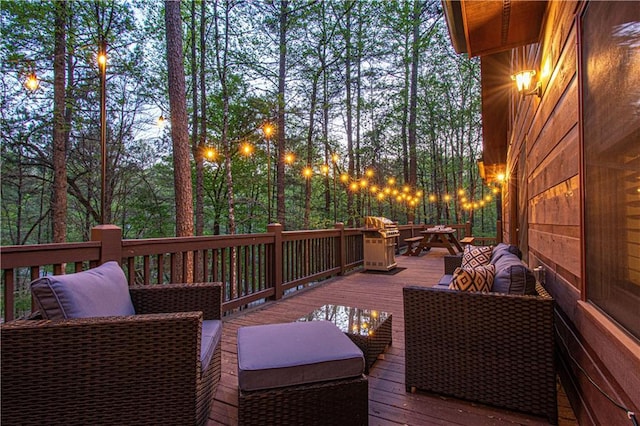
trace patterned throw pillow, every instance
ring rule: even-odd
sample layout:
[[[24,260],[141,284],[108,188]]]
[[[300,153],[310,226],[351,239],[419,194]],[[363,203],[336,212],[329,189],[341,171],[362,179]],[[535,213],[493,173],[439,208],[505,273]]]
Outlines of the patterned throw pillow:
[[[483,266],[475,268],[458,268],[454,271],[453,278],[449,286],[449,289],[465,291],[472,291],[487,292],[491,291],[495,274],[495,265],[492,264]]]
[[[461,265],[462,268],[475,268],[481,266],[487,265],[490,263],[492,252],[492,246],[477,246],[467,245],[464,249]]]

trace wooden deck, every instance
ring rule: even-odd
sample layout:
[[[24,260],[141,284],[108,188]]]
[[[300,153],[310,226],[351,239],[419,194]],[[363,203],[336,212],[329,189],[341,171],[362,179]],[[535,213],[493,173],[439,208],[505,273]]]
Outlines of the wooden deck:
[[[209,425],[237,425],[237,377],[236,334],[239,327],[253,325],[294,321],[316,308],[328,303],[370,308],[393,313],[393,344],[373,366],[369,374],[369,425],[547,425],[545,419],[427,393],[406,393],[404,381],[404,333],[402,289],[406,285],[433,285],[443,273],[443,256],[448,252],[443,249],[433,249],[420,257],[407,256],[397,256],[398,268],[407,268],[395,274],[381,274],[356,272],[346,276],[334,278],[291,297],[225,318],[222,341],[222,376],[210,416]],[[575,417],[561,388],[559,394],[559,424],[563,426],[576,425]]]

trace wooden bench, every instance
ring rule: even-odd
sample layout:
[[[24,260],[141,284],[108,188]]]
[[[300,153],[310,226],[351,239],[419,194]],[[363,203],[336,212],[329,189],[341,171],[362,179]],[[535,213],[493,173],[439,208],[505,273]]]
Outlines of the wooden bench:
[[[462,245],[473,244],[475,240],[475,238],[473,237],[465,237],[461,239],[460,242]]]
[[[413,251],[415,250],[413,247],[414,244],[421,241],[423,238],[423,236],[415,236],[417,237],[413,237],[405,239],[404,238],[404,242],[407,243],[407,249],[403,255],[408,256],[413,255]]]

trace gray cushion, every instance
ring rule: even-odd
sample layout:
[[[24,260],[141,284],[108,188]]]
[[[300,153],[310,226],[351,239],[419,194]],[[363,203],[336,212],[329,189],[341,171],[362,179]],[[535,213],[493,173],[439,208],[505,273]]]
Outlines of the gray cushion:
[[[216,348],[220,341],[222,333],[222,321],[218,320],[204,320],[202,323],[202,328],[201,345],[200,358],[203,372],[206,370],[212,358]]]
[[[446,274],[444,275],[443,275],[437,285],[446,286],[448,289],[448,287],[451,282],[453,278],[453,274]]]
[[[491,291],[501,293],[536,295],[535,284],[535,278],[532,273],[521,261],[517,256],[506,250],[497,259],[495,263],[496,273]]]
[[[135,314],[129,291],[128,284],[124,273],[116,261],[111,261],[100,266],[86,271],[71,274],[43,277],[31,282],[31,291],[36,304],[45,319],[58,319],[115,316],[131,315]]]
[[[506,254],[512,254],[518,257],[520,261],[522,258],[522,253],[518,247],[514,245],[511,245],[503,243],[500,243],[493,248],[490,263],[495,264],[499,259],[501,257]]]
[[[364,358],[361,350],[333,323],[326,321],[313,321],[240,327],[237,334],[238,380],[240,389],[244,391],[274,388],[360,376],[364,370]]]

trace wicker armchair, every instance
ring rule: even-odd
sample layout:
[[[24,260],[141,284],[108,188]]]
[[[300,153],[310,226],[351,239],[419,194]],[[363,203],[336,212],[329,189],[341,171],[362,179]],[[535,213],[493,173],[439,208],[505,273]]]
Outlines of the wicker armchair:
[[[547,417],[550,422],[557,423],[556,376],[554,354],[554,300],[538,285],[538,296],[456,291],[429,287],[407,287],[403,288],[405,335],[405,381],[408,392],[418,389]]]
[[[202,320],[221,320],[221,285],[217,283],[160,285],[130,288],[130,293],[137,315],[127,316],[54,320],[32,319],[15,321],[1,325],[2,350],[1,359],[2,379],[1,424],[6,425],[40,425],[159,424],[190,425],[206,423],[221,371],[221,350],[219,341],[207,368],[203,372],[200,351]]]

